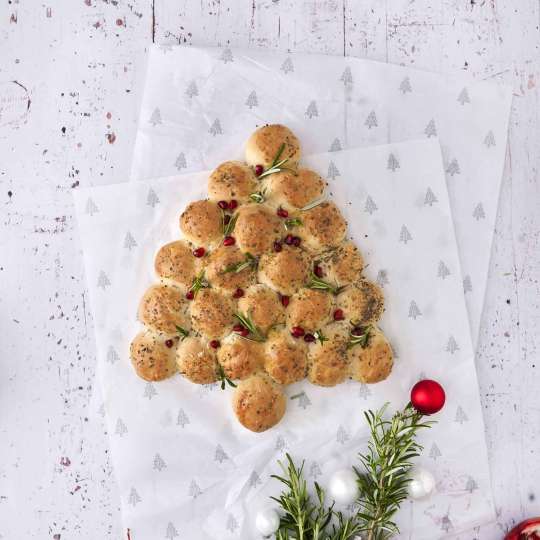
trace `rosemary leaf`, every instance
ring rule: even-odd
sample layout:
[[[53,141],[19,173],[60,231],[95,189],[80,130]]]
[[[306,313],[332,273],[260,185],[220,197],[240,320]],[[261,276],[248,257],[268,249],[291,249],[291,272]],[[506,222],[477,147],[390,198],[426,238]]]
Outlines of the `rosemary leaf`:
[[[272,174],[284,171],[286,170],[296,174],[296,170],[293,168],[286,165],[289,159],[289,158],[280,159],[283,152],[285,148],[285,143],[282,143],[279,148],[277,153],[275,157],[269,168],[264,171],[258,178],[261,179]]]
[[[218,377],[221,382],[221,390],[225,390],[226,386],[228,385],[235,388],[237,387],[236,383],[234,383],[231,379],[227,377],[222,366],[218,363]]]
[[[307,283],[307,287],[312,289],[321,290],[327,291],[334,295],[336,295],[343,290],[343,287],[338,287],[337,285],[333,285],[325,281],[318,277],[311,271],[309,283]]]
[[[295,227],[297,226],[301,226],[302,222],[300,218],[290,218],[285,220],[285,226],[286,230],[290,230]]]
[[[240,261],[240,262],[229,265],[221,272],[223,274],[235,272],[233,273],[239,273],[247,268],[256,267],[258,263],[257,259],[252,255],[250,253],[246,253],[246,257],[244,261]]]
[[[349,341],[347,347],[349,349],[359,344],[363,349],[368,348],[370,340],[372,336],[372,329],[371,324],[367,326],[362,328],[362,333],[359,335],[355,335],[351,332]]]
[[[204,288],[208,288],[209,284],[205,277],[204,270],[202,270],[196,277],[194,280],[192,285],[189,290],[194,293],[195,296],[198,292],[198,291]]]
[[[245,337],[245,338],[253,341],[262,342],[266,340],[265,336],[262,332],[253,322],[249,316],[238,312],[234,316],[240,323],[240,324],[250,332],[250,335]]]
[[[189,331],[177,325],[175,325],[176,329],[180,336],[182,341],[187,337],[189,336]]]
[[[266,201],[266,189],[262,189],[264,190],[256,192],[250,194],[249,197],[251,201],[260,204]]]
[[[306,211],[307,211],[318,206],[324,202],[325,202],[326,198],[327,197],[322,197],[318,199],[316,199],[310,203],[300,209],[301,212]]]
[[[225,215],[222,211],[222,225],[223,235],[224,237],[231,236],[235,226],[238,216],[237,214],[231,216],[229,222],[225,224]]]

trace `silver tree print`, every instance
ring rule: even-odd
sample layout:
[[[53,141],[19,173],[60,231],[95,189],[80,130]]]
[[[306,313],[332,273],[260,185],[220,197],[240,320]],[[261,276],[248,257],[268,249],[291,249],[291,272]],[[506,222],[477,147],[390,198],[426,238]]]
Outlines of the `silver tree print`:
[[[329,151],[332,152],[340,151],[342,150],[342,146],[340,141],[339,138],[335,138],[331,144]]]
[[[454,158],[449,164],[447,168],[446,167],[446,172],[452,176],[456,175],[461,173],[460,167],[458,162],[456,158]]]
[[[202,490],[198,484],[195,480],[192,480],[189,487],[188,491],[188,495],[194,498],[195,499],[202,494]]]
[[[347,66],[344,71],[340,79],[344,84],[345,86],[349,86],[353,84],[353,79],[350,67],[348,66]]]
[[[409,77],[405,77],[402,81],[399,87],[399,90],[404,94],[412,92],[412,89]]]
[[[345,428],[341,425],[340,425],[336,433],[336,441],[341,444],[345,444],[350,438],[350,437]]]
[[[453,336],[450,336],[448,342],[447,341],[446,351],[453,355],[453,354],[459,350],[459,346]]]
[[[413,299],[410,303],[408,317],[413,319],[416,320],[420,315],[421,317],[422,313],[417,304]]]
[[[305,113],[308,118],[318,117],[318,110],[316,102],[313,99],[309,104],[307,108]]]
[[[226,525],[226,529],[232,533],[234,533],[238,527],[239,526],[237,521],[233,514],[229,513],[227,518]]]
[[[389,283],[388,277],[388,273],[386,269],[380,269],[378,273],[376,279],[377,284],[381,287]]]
[[[136,241],[130,232],[128,231],[126,234],[124,241],[124,248],[129,250],[129,251],[138,245]]]
[[[168,540],[172,540],[175,538],[179,536],[179,534],[177,530],[172,522],[169,522],[166,529],[165,538]]]
[[[177,425],[179,425],[183,428],[191,422],[183,409],[180,409],[177,418]]]
[[[128,503],[134,507],[141,501],[141,498],[137,491],[134,487],[132,487],[128,498]]]
[[[99,274],[97,282],[97,286],[103,290],[105,290],[111,284],[109,279],[108,277],[102,269]]]
[[[328,168],[328,171],[327,176],[333,179],[334,181],[336,177],[341,175],[339,170],[333,161],[330,161]]]
[[[373,127],[377,127],[378,125],[377,119],[375,111],[372,110],[367,117],[365,122],[364,124],[370,129]]]
[[[488,148],[495,146],[496,146],[495,138],[492,130],[490,130],[487,134],[484,139],[484,145]]]
[[[365,203],[364,210],[366,213],[373,214],[378,208],[377,206],[371,197],[371,196],[368,195]]]
[[[367,384],[361,383],[358,393],[358,396],[363,399],[367,399],[371,394],[371,390],[369,388]]]
[[[461,426],[464,422],[468,422],[468,417],[460,405],[457,409],[456,411],[455,422],[459,423]]]
[[[308,396],[305,392],[302,392],[298,397],[298,406],[304,410],[311,405],[311,401]]]
[[[215,451],[214,460],[215,461],[219,462],[220,464],[229,459],[229,457],[221,445],[222,444],[218,444]]]
[[[128,432],[128,431],[127,427],[120,417],[118,419],[116,424],[115,433],[121,437]]]
[[[223,133],[221,125],[219,119],[216,118],[213,123],[209,129],[209,133],[215,136]]]
[[[475,490],[478,489],[478,486],[475,480],[470,476],[469,476],[465,486],[466,492],[467,490],[470,494],[471,493]]]
[[[279,435],[276,440],[275,449],[277,451],[282,451],[287,447],[286,442],[283,436],[281,435]]]
[[[461,105],[465,105],[465,103],[470,103],[470,99],[467,88],[465,87],[464,87],[459,94],[457,100]]]
[[[247,482],[248,488],[255,488],[259,485],[263,483],[262,482],[258,473],[254,470],[253,470],[249,477]]]
[[[88,198],[85,208],[85,213],[91,216],[92,216],[96,213],[100,211],[99,210],[92,198]]]
[[[433,192],[430,187],[428,187],[426,193],[424,200],[424,205],[428,205],[431,206],[435,203],[439,201]]]
[[[478,203],[474,209],[472,214],[474,218],[478,221],[485,218],[486,217],[484,209],[482,203]]]
[[[424,130],[424,133],[428,138],[437,136],[437,132],[436,125],[434,119],[431,119]]]
[[[402,225],[402,227],[400,231],[399,241],[405,244],[407,244],[411,239],[412,241],[412,236],[409,231],[408,228],[404,225]]]
[[[400,166],[398,159],[395,157],[393,153],[391,153],[388,158],[387,167],[387,169],[392,171],[393,172],[394,172],[401,167]]]
[[[155,387],[152,382],[147,382],[145,386],[144,395],[144,397],[150,400],[157,394]]]
[[[157,453],[154,458],[153,465],[153,469],[158,471],[160,472],[165,468],[167,467],[166,463],[160,455],[161,454]]]
[[[181,171],[179,170],[186,168],[187,166],[185,155],[182,151],[177,157],[174,164],[177,170]]]
[[[160,201],[155,191],[151,188],[150,188],[149,192],[148,192],[146,204],[154,208]]]
[[[281,66],[281,71],[285,74],[292,72],[294,72],[294,68],[293,63],[290,57],[287,57]]]
[[[471,278],[468,274],[463,280],[463,289],[465,294],[469,292],[472,292],[472,283]]]
[[[439,277],[444,280],[444,279],[450,275],[450,271],[445,263],[441,260],[439,263],[438,268],[437,277]]]
[[[162,124],[161,114],[159,108],[155,108],[151,115],[150,120],[149,118],[149,123],[153,125],[154,127],[159,124]]]
[[[107,352],[106,358],[109,363],[113,364],[119,360],[119,356],[117,352],[113,346],[109,346]]]
[[[220,58],[222,62],[226,64],[227,63],[233,62],[234,60],[232,52],[229,48],[225,48],[227,49],[224,49]]]
[[[445,531],[447,533],[451,530],[453,529],[453,525],[450,519],[449,519],[448,515],[446,515],[442,517],[441,524],[441,529]]]
[[[436,443],[433,443],[430,449],[429,456],[432,459],[436,461],[441,455],[442,455],[440,450]]]
[[[190,98],[192,98],[199,95],[198,89],[195,80],[191,81],[186,90],[186,95]]]
[[[249,95],[247,99],[245,104],[251,109],[258,106],[258,99],[255,90],[253,90]]]
[[[316,478],[322,474],[322,473],[321,469],[319,465],[315,460],[311,465],[309,471],[310,478],[311,477]]]

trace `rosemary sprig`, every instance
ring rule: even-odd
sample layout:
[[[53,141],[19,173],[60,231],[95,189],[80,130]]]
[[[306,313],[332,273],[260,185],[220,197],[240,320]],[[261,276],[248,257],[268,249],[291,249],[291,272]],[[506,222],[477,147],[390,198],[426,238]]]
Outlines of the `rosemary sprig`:
[[[322,346],[326,340],[327,342],[328,340],[328,338],[323,334],[322,330],[319,329],[313,333],[314,337],[319,341]]]
[[[295,227],[297,226],[301,226],[303,224],[301,219],[299,218],[290,218],[285,220],[285,226],[286,230],[290,230]]]
[[[300,209],[301,212],[306,211],[307,211],[318,206],[324,202],[325,202],[326,198],[327,197],[322,197],[318,199],[316,199],[310,203]]]
[[[181,341],[182,341],[187,337],[189,336],[189,331],[188,331],[180,326],[179,325],[175,325],[176,329],[180,336]]]
[[[226,267],[221,273],[223,274],[235,272],[233,273],[239,273],[243,270],[247,268],[254,268],[258,265],[258,260],[252,255],[248,252],[245,257],[245,260],[240,262],[231,264]]]
[[[290,158],[286,158],[279,160],[285,148],[285,143],[282,143],[279,148],[277,153],[274,159],[269,168],[264,171],[258,178],[261,179],[272,174],[280,172],[286,170],[290,171],[296,174],[296,170],[286,165],[289,159]]]
[[[265,335],[262,332],[253,322],[249,316],[238,312],[234,316],[240,323],[240,324],[250,332],[250,335],[244,338],[254,341],[260,342],[264,342],[266,339]]]
[[[226,213],[222,212],[222,225],[223,237],[231,236],[233,231],[234,231],[235,225],[238,218],[237,214],[231,216],[229,221],[225,224],[225,217]]]
[[[190,291],[195,295],[199,292],[198,291],[204,288],[209,288],[209,284],[205,277],[205,274],[203,269],[195,278],[192,285],[189,290]]]
[[[307,286],[308,288],[327,291],[334,295],[339,294],[345,287],[340,287],[336,285],[333,285],[316,276],[313,272],[311,272],[309,282],[308,280]]]
[[[232,387],[236,389],[237,385],[231,379],[227,377],[222,366],[218,363],[218,377],[221,382],[221,390],[225,390],[227,384],[228,385]]]
[[[263,190],[256,192],[250,194],[249,197],[251,201],[260,204],[266,201],[266,189],[263,189]]]
[[[357,345],[359,345],[364,349],[368,347],[370,340],[372,336],[372,328],[370,324],[364,327],[359,327],[362,329],[362,333],[358,335],[353,334],[351,330],[350,337],[349,341],[346,347],[349,349]],[[355,328],[359,328],[357,325]]]

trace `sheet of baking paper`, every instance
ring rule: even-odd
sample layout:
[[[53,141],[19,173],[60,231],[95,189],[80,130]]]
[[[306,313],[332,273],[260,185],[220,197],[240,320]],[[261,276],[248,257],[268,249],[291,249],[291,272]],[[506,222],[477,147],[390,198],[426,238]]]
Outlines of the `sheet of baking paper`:
[[[478,337],[500,186],[504,164],[511,97],[510,89],[492,82],[476,81],[458,74],[444,75],[357,58],[299,54],[286,55],[256,50],[155,46],[151,50],[133,161],[132,178],[137,180],[166,176],[180,172],[212,169],[221,161],[241,156],[242,144],[257,125],[275,122],[285,123],[300,136],[306,154],[353,147],[398,142],[422,137],[431,138],[438,136],[442,147],[445,170],[463,274],[462,290],[465,295],[474,347]]]
[[[386,310],[381,323],[396,352],[395,368],[387,381],[369,387],[352,381],[335,388],[321,388],[304,381],[287,388],[288,410],[280,425],[260,435],[246,431],[236,420],[230,406],[232,390],[221,391],[218,385],[197,386],[177,376],[161,383],[147,383],[134,375],[128,353],[130,341],[140,327],[136,319],[137,304],[146,288],[154,282],[153,259],[157,248],[179,236],[178,216],[191,200],[205,197],[207,173],[202,172],[156,180],[146,180],[80,190],[74,194],[96,333],[99,373],[111,439],[113,461],[122,497],[123,518],[133,540],[178,539],[196,540],[258,539],[253,527],[254,514],[281,488],[269,475],[277,470],[277,461],[287,450],[298,459],[305,458],[307,479],[319,481],[324,487],[332,471],[356,463],[356,453],[365,448],[367,432],[362,412],[389,401],[394,409],[406,404],[411,386],[421,377],[437,378],[447,390],[447,407],[437,416],[438,424],[421,437],[426,450],[420,462],[436,475],[437,492],[426,501],[406,502],[398,515],[404,538],[434,540],[493,519],[483,423],[456,242],[438,139],[425,140],[315,155],[303,161],[328,179],[328,189],[347,218],[351,235],[364,254],[367,278],[379,282],[386,297]]]

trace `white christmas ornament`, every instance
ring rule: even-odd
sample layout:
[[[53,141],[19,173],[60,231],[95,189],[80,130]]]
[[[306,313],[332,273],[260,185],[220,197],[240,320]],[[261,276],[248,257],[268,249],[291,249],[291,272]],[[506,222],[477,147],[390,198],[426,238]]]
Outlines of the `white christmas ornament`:
[[[269,536],[277,531],[279,527],[280,519],[278,512],[273,508],[266,508],[261,510],[257,513],[255,521],[255,525],[258,531],[264,536]]]
[[[435,486],[435,479],[431,472],[420,467],[416,467],[412,469],[410,476],[411,480],[409,483],[408,488],[409,496],[413,499],[420,499],[426,497],[431,494]]]
[[[358,491],[357,478],[355,472],[351,469],[343,469],[335,472],[330,479],[329,486],[329,493],[336,503],[346,505],[351,504],[358,498]]]

